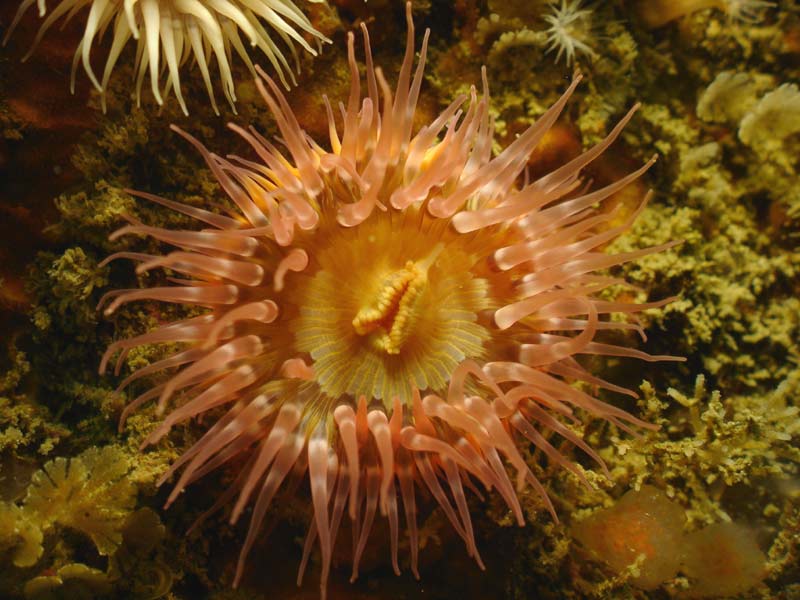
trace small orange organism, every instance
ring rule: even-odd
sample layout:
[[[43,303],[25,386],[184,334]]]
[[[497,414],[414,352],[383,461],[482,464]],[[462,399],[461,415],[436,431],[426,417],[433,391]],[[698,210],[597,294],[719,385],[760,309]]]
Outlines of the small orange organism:
[[[638,561],[642,554],[645,558],[639,566],[639,574],[631,580],[638,588],[653,589],[677,574],[680,562],[680,552],[685,520],[684,510],[677,504],[669,500],[661,490],[645,485],[639,491],[633,490],[625,494],[615,506],[595,513],[574,527],[574,537],[593,554],[605,562],[616,571],[621,571]]]
[[[748,527],[735,523],[716,523],[686,536],[683,545],[681,570],[692,580],[691,594],[696,597],[712,595],[717,596],[734,596],[745,592],[755,586],[766,574],[766,558],[756,542],[754,532]]]

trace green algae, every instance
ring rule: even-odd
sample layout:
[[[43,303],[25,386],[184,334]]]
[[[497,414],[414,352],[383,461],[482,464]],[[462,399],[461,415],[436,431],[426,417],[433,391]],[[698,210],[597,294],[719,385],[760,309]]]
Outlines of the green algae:
[[[62,439],[70,435],[69,429],[55,421],[47,408],[31,399],[23,390],[22,383],[30,372],[31,366],[24,353],[16,348],[13,342],[8,349],[8,368],[0,378],[0,452],[6,457],[20,457],[28,453],[47,457]],[[6,488],[0,496],[8,498],[14,495],[16,486],[14,482],[16,473],[10,461],[6,461],[3,467],[2,485]]]
[[[592,4],[595,58],[577,61],[585,78],[565,116],[584,146],[598,141],[633,102],[644,103],[612,155],[619,163],[596,174],[599,179],[635,166],[655,151],[661,159],[645,179],[656,195],[632,229],[608,250],[622,252],[679,239],[682,245],[619,268],[619,274],[642,288],[641,300],[677,296],[675,303],[646,314],[647,351],[687,356],[686,366],[649,365],[642,370],[617,360],[592,365],[610,380],[640,389],[634,413],[662,428],[635,439],[605,424],[591,424],[582,433],[607,462],[612,478],[606,479],[578,452],[573,453],[594,487],[590,490],[534,453],[529,458],[552,496],[561,521],[553,522],[534,493],[522,494],[528,526],[517,530],[496,499],[470,500],[482,551],[487,559],[497,598],[652,598],[635,586],[636,564],[617,572],[592,559],[574,540],[571,524],[617,502],[626,491],[652,484],[685,509],[689,529],[732,518],[759,527],[769,561],[765,584],[747,597],[768,598],[797,589],[800,524],[800,494],[797,490],[800,378],[800,303],[798,296],[800,188],[797,184],[798,135],[743,143],[739,125],[766,93],[798,78],[797,53],[782,40],[799,26],[797,16],[782,5],[754,25],[729,25],[720,11],[701,11],[651,32],[620,2]],[[167,127],[173,120],[219,151],[243,152],[208,106],[193,105],[191,122],[183,119],[172,102],[160,113],[152,106],[130,108],[125,66],[112,82],[110,111],[82,141],[72,159],[82,181],[53,200],[58,216],[47,231],[52,244],[29,265],[23,344],[10,344],[0,374],[0,446],[5,490],[0,508],[0,549],[10,560],[0,568],[0,589],[18,595],[79,593],[114,592],[115,597],[188,599],[199,596],[240,600],[262,597],[257,591],[230,591],[230,569],[243,533],[215,514],[190,542],[183,533],[215,498],[219,482],[199,485],[193,499],[162,513],[155,481],[203,429],[192,425],[145,454],[138,447],[158,421],[151,406],[133,414],[120,434],[116,422],[128,397],[113,394],[117,378],[97,375],[98,360],[109,343],[187,314],[185,309],[148,303],[123,307],[110,323],[94,307],[106,289],[151,285],[160,275],[136,275],[128,264],[98,265],[107,254],[119,250],[154,251],[157,247],[137,238],[106,239],[129,215],[150,224],[175,227],[188,223],[182,216],[125,194],[125,187],[143,189],[197,206],[221,197],[217,185],[193,150]],[[434,27],[423,104],[436,110],[480,80],[480,65],[487,66],[499,147],[510,142],[521,124],[531,124],[561,93],[572,70],[546,51],[546,2],[432,2],[416,6],[417,18]],[[84,524],[27,508],[24,492],[42,468],[98,453],[99,466],[115,469],[117,487],[98,488],[91,502],[115,509],[107,546],[93,541],[94,517]],[[342,33],[353,15],[344,4],[324,16],[337,40],[307,72],[291,102],[313,107],[320,93],[347,80]],[[453,581],[435,571],[450,558],[446,520],[434,514],[425,522],[423,554],[434,555],[424,577],[432,596],[446,598]],[[697,103],[723,70],[753,82],[743,98],[723,89],[712,110]],[[246,81],[239,86],[241,122],[251,121],[268,134],[277,130]],[[403,27],[399,10],[369,20],[372,38],[394,40]],[[378,590],[398,590],[368,596],[414,597],[410,575],[398,585],[377,566]],[[147,347],[128,354],[121,372],[130,372],[164,356],[165,348]],[[2,102],[0,120],[6,139],[25,138],[21,120]],[[679,575],[656,592],[666,597],[687,591],[688,582]],[[280,518],[297,525],[306,517],[302,506],[281,506]],[[297,529],[278,538],[291,547],[291,565],[303,540]],[[373,44],[381,62],[399,63],[396,49]],[[323,128],[313,109],[300,116],[315,133]],[[187,96],[203,87],[194,76],[186,84]],[[29,465],[9,479],[10,462]],[[68,504],[58,499],[51,509],[63,512]]]

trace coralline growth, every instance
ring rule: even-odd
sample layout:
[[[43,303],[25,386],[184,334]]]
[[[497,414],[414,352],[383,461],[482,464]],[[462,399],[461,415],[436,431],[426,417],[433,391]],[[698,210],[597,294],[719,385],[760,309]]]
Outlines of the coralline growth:
[[[786,138],[800,131],[800,91],[796,84],[784,84],[764,95],[741,120],[738,135],[742,142],[750,146],[763,150],[771,144],[780,143]]]
[[[697,104],[697,115],[706,122],[738,125],[738,137],[745,144],[760,152],[768,152],[772,150],[780,150],[784,140],[800,131],[800,91],[796,84],[786,83],[768,91],[759,98],[759,93],[770,87],[770,77],[764,75],[741,72],[721,71],[702,93]]]

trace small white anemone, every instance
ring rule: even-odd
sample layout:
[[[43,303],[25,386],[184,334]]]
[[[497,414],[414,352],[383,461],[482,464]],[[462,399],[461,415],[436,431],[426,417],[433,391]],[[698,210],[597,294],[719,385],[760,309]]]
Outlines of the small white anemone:
[[[35,4],[43,21],[30,50],[23,60],[28,59],[52,25],[63,17],[66,22],[88,8],[83,37],[76,50],[72,64],[71,88],[74,93],[77,64],[81,63],[90,80],[101,95],[102,108],[105,112],[107,87],[112,72],[124,48],[132,38],[136,43],[134,74],[136,102],[140,105],[143,82],[148,71],[153,95],[159,105],[172,88],[184,114],[188,112],[181,90],[180,71],[184,63],[193,58],[200,70],[214,110],[219,114],[212,86],[209,65],[216,59],[224,94],[233,109],[236,98],[230,58],[235,52],[256,77],[255,68],[246,47],[258,48],[271,64],[282,83],[288,89],[287,74],[293,84],[296,80],[282,48],[271,39],[275,33],[289,50],[299,72],[299,60],[295,44],[315,56],[323,43],[331,41],[315,29],[309,20],[291,0],[60,0],[48,16],[45,0],[23,0],[4,39],[4,45],[27,11]],[[98,80],[90,61],[90,51],[97,37],[102,36],[109,27],[113,31],[102,78]],[[304,32],[316,39],[316,49],[309,44],[300,32]],[[317,4],[325,0],[308,0]],[[241,38],[240,33],[244,34],[246,45]]]
[[[572,65],[575,61],[577,54],[583,54],[592,59],[596,58],[597,54],[588,43],[592,36],[592,10],[581,6],[581,0],[561,0],[560,6],[556,4],[551,5],[552,12],[543,18],[549,26],[546,31],[548,47],[547,52],[557,51],[556,64],[564,54],[567,66]]]

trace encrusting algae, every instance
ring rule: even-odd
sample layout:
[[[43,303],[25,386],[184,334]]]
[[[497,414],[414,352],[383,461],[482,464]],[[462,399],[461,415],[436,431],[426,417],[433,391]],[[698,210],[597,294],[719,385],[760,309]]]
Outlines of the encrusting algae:
[[[427,494],[419,494],[419,584],[410,574],[410,544],[399,536],[397,579],[389,559],[390,531],[377,516],[360,564],[361,578],[352,585],[350,543],[335,545],[329,598],[586,598],[721,597],[767,600],[798,594],[800,554],[800,414],[800,305],[797,301],[800,137],[792,124],[793,87],[800,79],[800,21],[788,2],[752,3],[751,21],[736,19],[727,3],[695,3],[682,14],[654,26],[643,3],[566,3],[588,12],[581,39],[595,54],[576,52],[572,66],[548,49],[548,17],[565,3],[540,1],[430,2],[414,4],[416,24],[432,29],[413,133],[481,78],[482,64],[491,83],[495,157],[555,102],[577,67],[585,78],[562,116],[527,163],[531,181],[573,158],[602,138],[637,100],[643,105],[612,148],[586,172],[598,187],[614,181],[658,152],[661,158],[641,182],[608,198],[623,222],[649,186],[656,192],[631,229],[603,250],[615,254],[682,239],[683,245],[620,267],[608,274],[637,284],[637,289],[610,289],[607,301],[641,302],[678,295],[676,302],[640,315],[645,341],[634,332],[615,333],[609,342],[689,358],[683,366],[580,359],[598,377],[638,390],[640,399],[627,401],[600,390],[599,397],[660,428],[631,437],[607,422],[567,426],[601,456],[611,475],[606,478],[580,450],[558,436],[545,437],[591,483],[588,488],[533,445],[519,452],[547,491],[559,520],[554,521],[534,492],[518,497],[527,526],[518,528],[500,495],[466,496],[475,539],[487,572],[476,569],[444,513]],[[123,49],[104,93],[108,114],[86,78],[77,78],[76,96],[53,111],[32,111],[47,100],[20,96],[26,89],[60,89],[66,84],[43,64],[67,71],[85,26],[79,17],[62,32],[51,28],[27,66],[18,65],[41,23],[33,8],[20,22],[0,63],[0,217],[30,235],[30,249],[3,249],[0,276],[0,499],[0,596],[11,598],[113,597],[236,600],[319,597],[313,586],[295,587],[310,511],[306,503],[275,498],[268,543],[256,543],[250,554],[261,566],[249,570],[238,591],[230,590],[245,529],[229,526],[230,511],[207,514],[222,489],[231,488],[244,461],[199,480],[165,512],[157,480],[209,428],[209,420],[175,429],[167,441],[142,453],[138,448],[161,422],[150,405],[130,414],[121,433],[117,424],[126,404],[150,385],[136,381],[130,395],[114,395],[117,379],[97,376],[97,362],[108,343],[202,314],[202,310],[146,301],[121,307],[109,322],[93,307],[109,289],[164,286],[165,275],[136,272],[122,261],[100,264],[112,252],[165,253],[162,243],[140,237],[107,238],[126,218],[169,230],[194,228],[190,218],[129,196],[124,189],[144,190],[196,208],[230,210],[215,180],[194,151],[168,130],[172,122],[216,149],[253,158],[225,129],[229,106],[216,118],[201,71],[187,62],[180,70],[181,89],[192,120],[162,86],[162,108],[146,93],[138,110],[131,95],[136,56],[134,43]],[[386,79],[396,82],[405,19],[398,3],[333,0],[326,5],[296,3],[315,29],[334,42],[313,60],[301,56],[303,71],[287,99],[302,126],[317,140],[328,139],[323,92],[334,102],[347,97],[346,34],[365,20]],[[599,521],[647,492],[665,502],[682,526],[676,569],[649,586],[638,579],[649,568],[641,556],[611,565],[579,540],[582,524]],[[43,516],[25,508],[32,482],[68,459],[79,466],[89,457],[124,478],[98,488],[85,502],[115,516],[109,521],[83,522],[57,501]],[[231,62],[240,121],[251,122],[270,141],[281,135],[262,104],[246,64]],[[690,554],[692,537],[739,557],[737,577]],[[149,366],[180,348],[149,345],[130,351],[120,368],[128,373]],[[100,75],[109,49],[110,28],[91,62]],[[113,539],[102,553],[91,537],[105,522]],[[2,3],[0,23],[10,25],[19,3]],[[323,563],[312,553],[307,568],[317,577]],[[339,536],[350,542],[349,520],[345,514]],[[415,263],[395,270],[413,281]],[[655,559],[674,565],[677,557],[663,552]],[[641,540],[657,532],[645,526]],[[297,497],[312,497],[301,485]]]

